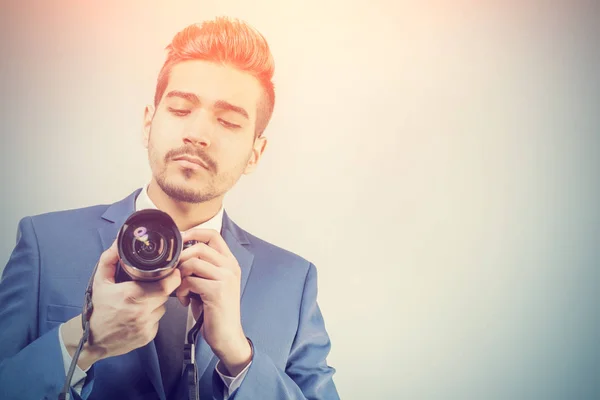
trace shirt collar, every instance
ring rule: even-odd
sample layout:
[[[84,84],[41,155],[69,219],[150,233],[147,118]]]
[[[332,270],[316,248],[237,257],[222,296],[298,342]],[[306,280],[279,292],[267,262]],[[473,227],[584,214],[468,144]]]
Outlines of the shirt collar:
[[[135,204],[136,211],[144,209],[157,209],[157,208],[149,197],[147,192],[148,184],[146,184],[141,191],[137,197]],[[194,228],[211,229],[221,232],[223,217],[223,207],[221,207],[216,215],[207,221],[194,227]]]

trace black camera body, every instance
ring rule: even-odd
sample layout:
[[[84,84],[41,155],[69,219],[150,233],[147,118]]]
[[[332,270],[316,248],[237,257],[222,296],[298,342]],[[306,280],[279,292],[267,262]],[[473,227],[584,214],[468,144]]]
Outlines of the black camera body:
[[[117,238],[118,255],[119,259],[115,274],[115,282],[117,283],[135,280],[140,281],[157,281],[170,275],[178,266],[180,254],[184,249],[198,242],[190,241],[183,243],[181,235],[175,223],[168,214],[157,209],[145,209],[133,213],[125,222],[119,231]]]

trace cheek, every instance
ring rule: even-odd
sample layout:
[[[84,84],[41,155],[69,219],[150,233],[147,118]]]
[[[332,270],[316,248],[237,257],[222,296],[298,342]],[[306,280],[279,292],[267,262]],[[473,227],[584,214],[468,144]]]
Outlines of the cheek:
[[[165,163],[164,159],[167,153],[173,146],[169,147],[169,145],[163,142],[165,141],[159,137],[153,133],[150,137],[148,145],[148,155],[153,164],[157,165],[161,165]]]
[[[172,142],[181,137],[182,132],[185,132],[186,121],[180,118],[175,118],[160,111],[155,117],[152,123],[151,133],[155,135],[155,141],[165,143]]]
[[[241,149],[230,155],[230,161],[229,159],[230,164],[234,170],[239,173],[243,172],[243,171],[247,166],[250,160],[252,155],[252,151],[246,149]]]
[[[155,151],[164,153],[167,151],[180,145],[177,134],[179,128],[173,124],[168,124],[160,120],[153,123],[149,138],[149,147],[155,148]]]
[[[236,166],[243,162],[247,161],[249,156],[251,153],[251,143],[245,138],[237,138],[222,136],[219,140],[215,141],[212,146],[221,156],[222,161],[231,166]]]

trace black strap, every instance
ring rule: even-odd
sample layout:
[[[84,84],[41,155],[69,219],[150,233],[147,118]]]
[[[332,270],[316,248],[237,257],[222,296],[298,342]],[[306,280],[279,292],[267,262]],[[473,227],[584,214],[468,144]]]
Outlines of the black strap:
[[[195,324],[188,333],[187,338],[188,343],[184,347],[184,366],[183,377],[188,389],[188,400],[199,400],[198,376],[197,367],[195,360],[195,343],[197,336],[200,331],[203,321],[203,312],[202,312]]]
[[[69,398],[71,381],[82,349],[86,342],[90,341],[90,324],[89,320],[93,311],[92,296],[92,291],[95,274],[98,268],[99,260],[94,268],[86,288],[82,314],[82,325],[83,333],[77,348],[72,358],[69,370],[66,377],[62,392],[59,395],[59,400],[68,400]]]

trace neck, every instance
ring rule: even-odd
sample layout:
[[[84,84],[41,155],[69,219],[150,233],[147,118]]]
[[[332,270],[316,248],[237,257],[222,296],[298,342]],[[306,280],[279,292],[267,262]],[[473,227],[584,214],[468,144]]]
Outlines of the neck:
[[[188,203],[176,201],[163,192],[153,178],[148,187],[148,195],[150,199],[156,206],[160,210],[165,212],[170,215],[180,231],[185,231],[191,228],[207,221],[214,217],[219,211],[222,206],[223,197],[221,196],[206,202],[200,203]]]

